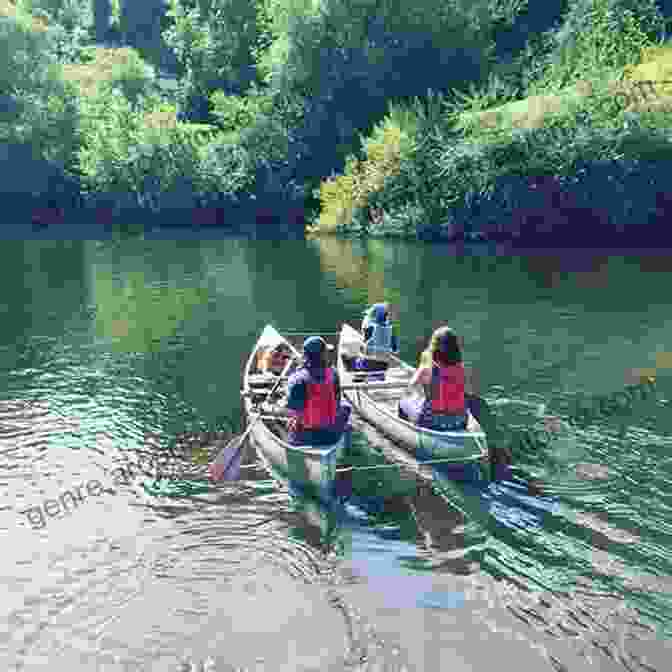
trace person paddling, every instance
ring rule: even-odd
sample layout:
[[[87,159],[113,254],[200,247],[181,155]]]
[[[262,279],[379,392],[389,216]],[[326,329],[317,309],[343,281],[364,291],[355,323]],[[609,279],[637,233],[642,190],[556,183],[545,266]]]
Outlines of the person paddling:
[[[462,353],[458,337],[451,328],[444,326],[435,331],[426,350],[422,353],[419,366],[408,385],[411,390],[424,391],[424,397],[416,395],[402,398],[399,403],[399,416],[414,423],[427,428],[442,431],[460,431],[465,429],[467,424],[467,409],[465,401],[465,371],[462,359]]]
[[[336,369],[328,365],[327,352],[334,349],[318,336],[311,336],[305,340],[303,346],[304,360],[301,368],[292,375],[288,382],[287,410],[290,417],[288,442],[293,445],[329,445],[336,442],[347,429],[351,411],[351,406],[341,398],[340,381]]]
[[[260,353],[259,360],[259,369],[262,373],[267,374],[280,375],[284,368],[287,362],[291,357],[291,352],[289,348],[286,344],[282,343],[274,348],[267,348]]]
[[[353,361],[353,370],[379,372],[385,372],[389,365],[388,353],[399,354],[399,341],[390,314],[390,307],[388,303],[376,303],[367,309],[361,327],[361,331],[364,342],[361,355]]]

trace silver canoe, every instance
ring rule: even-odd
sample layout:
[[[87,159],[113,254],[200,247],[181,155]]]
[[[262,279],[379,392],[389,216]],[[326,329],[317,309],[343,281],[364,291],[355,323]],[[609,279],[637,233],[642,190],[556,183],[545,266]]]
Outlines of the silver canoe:
[[[357,411],[380,431],[394,441],[400,444],[420,460],[439,459],[460,464],[487,460],[488,455],[486,436],[476,418],[469,413],[467,428],[461,431],[438,431],[422,428],[398,417],[398,403],[405,391],[402,386],[408,382],[415,369],[407,364],[392,362],[385,374],[385,382],[399,383],[399,388],[346,391],[344,393]],[[351,357],[355,355],[362,340],[360,333],[345,323],[340,333],[338,351],[338,370],[342,385],[359,382],[364,376],[346,368],[344,356]]]
[[[272,474],[303,492],[330,502],[334,495],[337,465],[342,461],[346,451],[346,434],[342,435],[337,443],[327,446],[293,446],[286,442],[286,425],[282,420],[260,419],[251,430],[251,439],[261,460]],[[280,399],[274,403],[262,401],[264,393],[268,393],[277,379],[275,376],[260,373],[257,367],[258,355],[261,348],[274,347],[281,343],[285,343],[294,350],[290,343],[271,326],[266,325],[246,364],[243,379],[243,393],[244,407],[249,423],[254,420],[260,410],[263,416],[281,413],[286,399],[286,384],[282,383],[280,389]],[[260,402],[257,407],[254,402]]]

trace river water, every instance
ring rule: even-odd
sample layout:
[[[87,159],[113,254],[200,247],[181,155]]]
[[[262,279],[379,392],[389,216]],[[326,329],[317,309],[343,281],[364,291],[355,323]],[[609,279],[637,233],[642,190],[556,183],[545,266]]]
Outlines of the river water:
[[[518,257],[399,242],[200,240],[187,233],[171,232],[172,241],[157,235],[99,240],[4,240],[0,249],[0,304],[5,316],[0,334],[0,527],[2,580],[0,670],[164,671],[186,669],[265,671],[485,670],[507,655],[518,670],[669,670],[672,603],[672,449],[668,367],[672,361],[668,307],[671,258],[533,254]],[[480,390],[497,416],[497,441],[513,446],[513,466],[497,482],[459,483],[414,462],[360,420],[355,420],[354,466],[388,466],[354,472],[351,499],[331,512],[294,496],[264,473],[248,449],[241,482],[203,485],[205,451],[188,451],[176,436],[240,427],[240,373],[250,348],[265,323],[292,332],[334,332],[344,320],[357,325],[365,306],[384,297],[398,307],[403,356],[412,362],[431,327],[447,321],[464,336],[466,361],[479,372]],[[640,371],[657,372],[655,393],[619,412],[576,424],[570,416],[577,402],[620,391]],[[155,490],[147,456],[162,456],[194,487],[176,492]],[[549,428],[548,415],[561,417],[543,442],[518,444],[514,437],[524,430]],[[124,464],[133,472],[125,482],[111,475]]]

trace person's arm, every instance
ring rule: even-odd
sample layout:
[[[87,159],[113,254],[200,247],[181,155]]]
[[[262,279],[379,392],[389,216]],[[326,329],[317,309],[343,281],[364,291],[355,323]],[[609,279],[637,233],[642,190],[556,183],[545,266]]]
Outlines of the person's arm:
[[[304,377],[299,373],[295,373],[290,378],[288,382],[287,397],[287,402],[286,406],[289,415],[295,417],[300,415],[305,407],[306,395],[306,383]]]
[[[426,386],[431,383],[431,369],[427,367],[419,367],[415,372],[409,383],[409,387],[412,391],[415,388],[420,388],[424,390]]]
[[[336,402],[339,407],[341,403],[341,394],[340,377],[336,368],[332,368],[334,385],[335,389]]]

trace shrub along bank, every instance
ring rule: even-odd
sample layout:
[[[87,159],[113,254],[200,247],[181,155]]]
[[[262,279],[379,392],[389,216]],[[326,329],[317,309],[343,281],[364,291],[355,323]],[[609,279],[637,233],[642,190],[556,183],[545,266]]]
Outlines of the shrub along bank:
[[[429,240],[458,240],[470,237],[555,245],[600,246],[616,241],[645,245],[670,239],[665,219],[672,213],[672,191],[666,178],[672,156],[669,132],[672,108],[672,49],[660,44],[665,19],[653,2],[628,0],[573,0],[560,29],[546,35],[525,54],[517,78],[512,78],[511,68],[494,70],[486,87],[474,88],[470,97],[437,95],[392,109],[365,146],[363,156],[349,158],[344,174],[323,182],[320,189],[321,209],[314,231],[419,238]],[[646,97],[636,83],[655,79]]]
[[[613,95],[612,79],[621,74],[626,82],[641,75],[625,68],[653,58],[644,50],[661,38],[664,19],[653,0],[560,0],[535,6],[494,0],[472,2],[336,0],[320,4],[282,0],[172,0],[139,8],[130,0],[22,0],[0,20],[0,33],[10,48],[0,53],[3,93],[0,119],[3,159],[16,168],[0,188],[17,213],[31,214],[41,223],[78,216],[87,220],[214,224],[266,235],[303,235],[307,215],[324,232],[409,236],[441,240],[472,233],[533,238],[544,231],[600,239],[615,226],[646,238],[645,224],[656,224],[669,208],[660,170],[668,160],[666,107],[635,108]],[[95,42],[112,36],[126,40],[123,50]],[[171,68],[175,86],[166,88],[165,68]],[[590,96],[577,93],[576,82],[590,87]],[[628,195],[614,200],[614,189]]]

